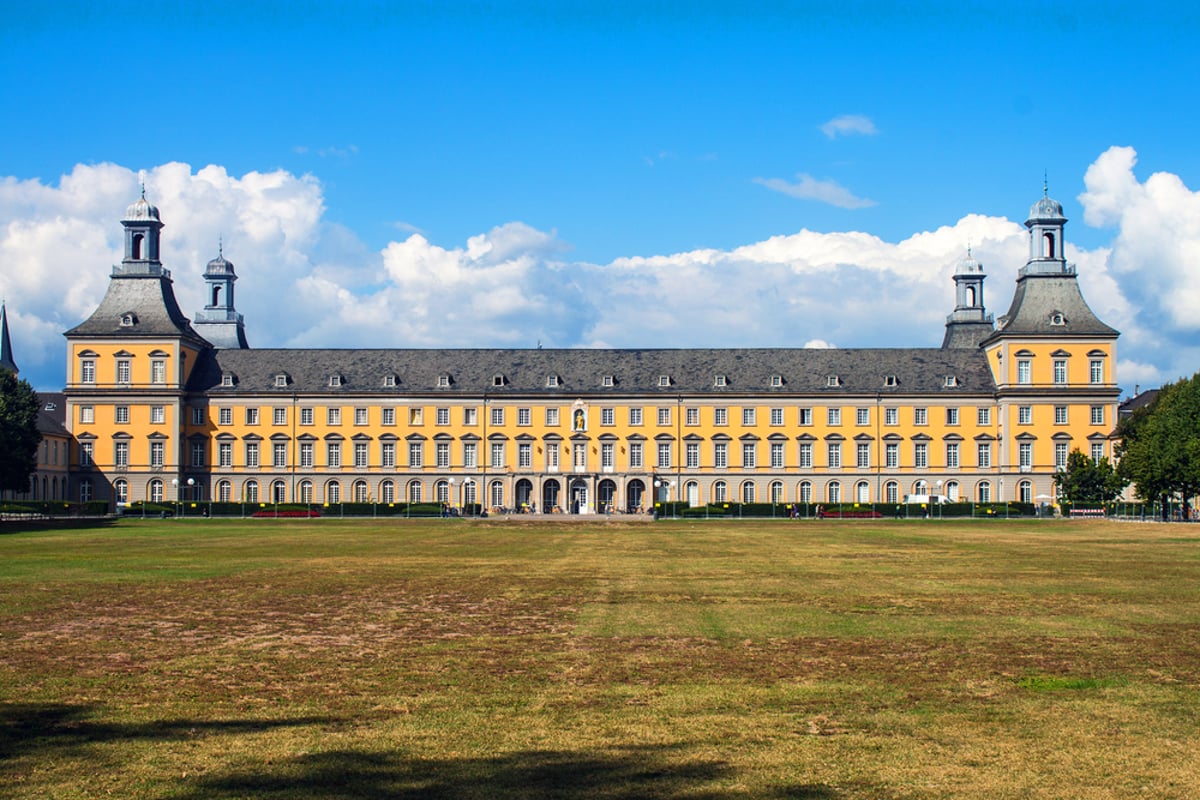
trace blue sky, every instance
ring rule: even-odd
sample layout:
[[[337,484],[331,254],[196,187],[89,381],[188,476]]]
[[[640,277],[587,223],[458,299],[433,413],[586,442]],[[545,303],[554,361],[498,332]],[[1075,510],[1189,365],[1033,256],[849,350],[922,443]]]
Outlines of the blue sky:
[[[185,311],[199,309],[202,268],[222,240],[239,273],[238,298],[252,346],[525,346],[937,346],[952,302],[951,273],[969,244],[988,269],[988,309],[1002,315],[1027,252],[1020,223],[1041,193],[1043,175],[1071,221],[1066,232],[1085,296],[1100,316],[1122,332],[1120,374],[1127,390],[1193,373],[1200,364],[1200,204],[1200,150],[1195,145],[1200,14],[1184,3],[722,3],[718,2],[357,3],[159,3],[117,11],[109,4],[4,4],[0,11],[0,153],[0,280],[22,373],[43,390],[62,386],[63,332],[94,308],[120,255],[120,215],[144,181],[166,224],[163,252]]]

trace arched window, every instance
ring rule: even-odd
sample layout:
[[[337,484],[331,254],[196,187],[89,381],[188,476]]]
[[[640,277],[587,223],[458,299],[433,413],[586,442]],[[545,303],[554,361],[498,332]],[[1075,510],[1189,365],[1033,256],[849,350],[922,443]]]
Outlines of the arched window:
[[[413,480],[408,483],[407,489],[408,503],[418,503],[422,502],[422,485],[420,481],[416,480]]]
[[[1043,253],[1046,258],[1055,258],[1056,246],[1055,237],[1052,232],[1046,232],[1043,239],[1044,245]]]
[[[114,493],[116,502],[122,504],[129,503],[128,481],[122,478],[116,480],[114,483]]]
[[[282,480],[275,480],[272,484],[272,501],[275,503],[281,503],[286,502],[286,483]]]
[[[919,480],[913,483],[913,494],[924,495],[929,494],[929,486],[927,482],[923,480]]]
[[[228,480],[222,480],[218,482],[217,489],[218,501],[225,503],[230,502],[231,498],[232,490],[231,482]]]
[[[784,485],[782,481],[773,481],[769,487],[770,502],[774,504],[779,504],[784,502]]]
[[[842,503],[841,489],[841,485],[839,481],[831,481],[827,486],[827,501],[832,504]]]
[[[325,494],[325,503],[330,504],[337,504],[341,502],[340,487],[340,483],[334,479],[326,483],[324,488]]]
[[[813,495],[813,487],[811,481],[802,481],[799,486],[799,490],[798,494],[800,502],[808,504],[812,503]]]
[[[1023,503],[1033,503],[1033,487],[1032,482],[1026,480],[1020,482],[1018,487],[1019,501]]]
[[[219,305],[219,300],[221,287],[219,284],[212,286],[211,306],[216,307]]]
[[[468,480],[463,485],[463,501],[464,505],[476,504],[477,500],[477,484],[473,481]]]
[[[755,503],[755,483],[752,481],[744,481],[741,487],[742,503]]]
[[[162,503],[164,498],[163,494],[164,486],[163,481],[159,479],[153,479],[149,485],[150,502]]]
[[[992,502],[991,497],[991,487],[990,482],[985,480],[980,482],[977,487],[977,494],[978,502],[983,503],[988,503]]]
[[[713,503],[723,503],[727,502],[727,484],[723,481],[717,481],[713,486]]]
[[[689,506],[694,507],[700,505],[700,489],[698,481],[688,481],[685,485],[685,497]]]
[[[960,487],[958,481],[949,481],[945,486],[945,495],[950,502],[958,502],[960,498]]]
[[[354,482],[352,489],[353,495],[353,502],[358,503],[365,503],[369,502],[369,496],[368,485],[365,480],[358,480]]]
[[[495,480],[490,483],[490,498],[489,503],[494,508],[502,508],[504,505],[504,486],[502,481]]]
[[[144,235],[140,233],[137,233],[132,236],[131,243],[131,258],[134,260],[142,260],[142,252]]]
[[[860,481],[856,484],[855,491],[855,502],[860,503],[870,503],[870,492],[869,483],[866,481]]]
[[[435,485],[435,492],[436,502],[443,504],[451,503],[450,486],[447,480],[439,480]]]
[[[380,485],[380,501],[389,505],[395,503],[395,483],[391,480],[384,480]]]
[[[976,297],[976,288],[973,286],[967,286],[967,294],[968,306],[972,307],[976,306],[977,302]]]
[[[313,502],[314,486],[312,482],[313,481],[305,480],[298,485],[299,502],[306,504],[310,504]]]
[[[249,480],[244,484],[243,491],[244,502],[255,503],[259,502],[259,486],[256,480]]]
[[[80,502],[89,502],[92,498],[92,483],[90,479],[83,479],[80,483]]]
[[[899,502],[899,484],[895,481],[889,481],[884,485],[885,499],[885,503],[895,504]]]

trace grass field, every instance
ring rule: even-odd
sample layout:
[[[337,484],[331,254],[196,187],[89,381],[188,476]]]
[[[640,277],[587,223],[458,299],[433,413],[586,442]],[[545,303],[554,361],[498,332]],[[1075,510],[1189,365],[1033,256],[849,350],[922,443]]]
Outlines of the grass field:
[[[644,798],[1197,798],[1200,791],[1200,526],[1093,522],[963,522],[523,523],[512,521],[166,521],[131,521],[75,530],[0,530],[0,796],[15,798]]]

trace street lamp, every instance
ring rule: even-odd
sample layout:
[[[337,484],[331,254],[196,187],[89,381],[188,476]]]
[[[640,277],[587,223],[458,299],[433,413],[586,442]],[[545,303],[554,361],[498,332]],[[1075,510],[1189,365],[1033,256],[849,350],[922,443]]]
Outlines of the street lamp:
[[[449,509],[453,508],[453,504],[455,500],[455,496],[454,492],[456,483],[455,478],[452,477],[448,479],[448,500],[447,505]]]
[[[180,507],[179,496],[179,481],[177,478],[173,478],[171,482],[173,487],[175,496],[174,500],[176,507],[176,515],[178,515]]]
[[[195,496],[194,489],[196,482],[192,476],[187,479],[187,486],[186,501],[194,502]],[[185,507],[185,514],[186,512],[186,505]]]

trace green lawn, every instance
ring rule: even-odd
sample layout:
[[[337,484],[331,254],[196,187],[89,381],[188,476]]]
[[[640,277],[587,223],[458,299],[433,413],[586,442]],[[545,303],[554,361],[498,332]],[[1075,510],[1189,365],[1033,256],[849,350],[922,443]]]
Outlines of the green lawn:
[[[133,520],[74,530],[0,530],[0,796],[18,798],[644,798],[1121,798],[1200,798],[1200,526],[1066,521],[839,521],[526,523],[501,519],[403,521]]]

